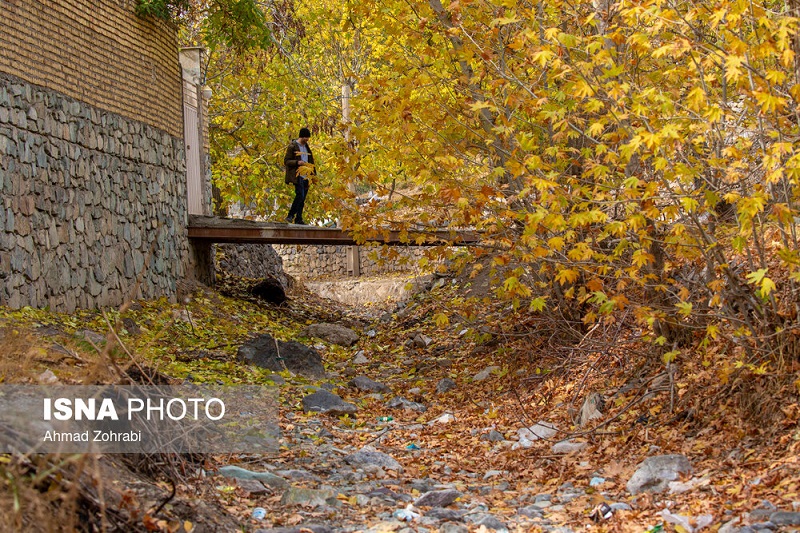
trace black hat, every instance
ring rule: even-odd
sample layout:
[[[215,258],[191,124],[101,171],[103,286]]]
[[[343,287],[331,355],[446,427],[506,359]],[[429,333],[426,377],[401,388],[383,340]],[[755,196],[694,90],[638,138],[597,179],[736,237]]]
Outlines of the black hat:
[[[301,137],[310,138],[311,134],[309,129],[305,127],[304,127],[300,129],[300,131],[298,137]]]

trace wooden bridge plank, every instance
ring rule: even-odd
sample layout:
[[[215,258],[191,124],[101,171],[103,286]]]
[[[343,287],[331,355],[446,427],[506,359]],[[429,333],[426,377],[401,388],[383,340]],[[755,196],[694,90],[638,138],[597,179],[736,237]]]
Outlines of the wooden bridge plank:
[[[341,229],[323,227],[254,221],[250,220],[190,215],[189,220],[188,233],[189,239],[207,242],[224,243],[300,244],[349,245],[358,244],[349,233]],[[425,233],[426,242],[419,244],[415,241],[409,243],[401,241],[401,233],[397,231],[382,232],[375,240],[369,241],[379,244],[406,246],[464,245],[475,244],[478,239],[475,233],[441,231]]]

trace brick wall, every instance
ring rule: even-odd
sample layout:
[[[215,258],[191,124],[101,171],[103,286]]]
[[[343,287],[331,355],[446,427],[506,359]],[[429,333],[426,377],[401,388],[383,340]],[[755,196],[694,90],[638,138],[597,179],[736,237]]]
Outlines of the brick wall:
[[[177,57],[177,41],[175,29],[166,23],[136,16],[134,9],[134,0],[0,0],[0,71],[97,107],[154,126],[182,139],[181,72]]]
[[[49,306],[56,311],[119,305],[128,298],[174,297],[181,280],[192,274],[193,263],[187,233],[187,198],[181,90],[182,84],[175,32],[169,25],[137,18],[131,0],[0,0],[0,306]]]

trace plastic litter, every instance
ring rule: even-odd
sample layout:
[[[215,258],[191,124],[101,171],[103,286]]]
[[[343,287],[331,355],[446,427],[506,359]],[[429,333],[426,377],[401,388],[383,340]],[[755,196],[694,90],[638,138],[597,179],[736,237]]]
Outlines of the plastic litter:
[[[402,521],[407,521],[409,522],[416,519],[420,517],[420,514],[413,511],[413,504],[409,504],[405,509],[400,509],[394,512],[393,515],[396,518]]]
[[[705,514],[697,517],[695,530],[698,531],[713,524],[714,523],[714,519],[713,515],[709,514]]]
[[[383,417],[378,417],[378,421],[381,422],[389,422],[393,421],[393,417],[391,416],[381,416]]]
[[[266,510],[262,507],[258,507],[253,510],[252,515],[251,515],[253,519],[258,520],[263,520],[266,516]]]
[[[689,518],[685,516],[671,513],[668,509],[663,509],[660,513],[662,517],[666,522],[677,526],[681,526],[685,531],[689,533],[693,533],[694,529],[691,524]]]
[[[658,524],[654,526],[653,526],[646,531],[645,533],[659,533],[663,532],[663,524]]]
[[[435,423],[443,424],[447,424],[451,422],[455,421],[455,416],[450,413],[446,413],[435,419]]]
[[[603,502],[595,507],[592,511],[589,516],[593,521],[598,522],[609,519],[613,516],[613,511],[607,503]]]
[[[415,443],[411,443],[406,446],[407,451],[408,450],[420,450],[421,448],[417,445]]]
[[[668,509],[663,509],[660,514],[666,522],[680,527],[688,533],[694,533],[712,524],[714,520],[713,515],[705,514],[698,517],[694,520],[695,526],[691,526],[691,517],[671,513]]]

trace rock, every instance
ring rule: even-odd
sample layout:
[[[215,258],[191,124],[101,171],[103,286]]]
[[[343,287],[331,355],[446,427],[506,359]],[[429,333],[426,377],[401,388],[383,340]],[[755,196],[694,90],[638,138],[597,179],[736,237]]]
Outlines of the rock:
[[[575,442],[570,439],[558,442],[552,446],[551,451],[555,454],[566,454],[580,452],[584,450],[588,447],[588,443],[584,442]]]
[[[58,377],[49,369],[48,369],[43,372],[37,376],[37,380],[39,384],[44,385],[53,385],[59,383]]]
[[[462,496],[462,493],[454,489],[446,489],[444,490],[436,490],[427,492],[418,498],[413,504],[418,507],[424,506],[427,507],[446,507],[455,502],[458,498]]]
[[[413,402],[401,397],[396,397],[391,400],[386,404],[388,408],[394,409],[401,408],[418,412],[424,412],[428,409],[425,405],[415,402]]]
[[[359,335],[353,330],[337,324],[323,323],[309,325],[301,333],[307,336],[320,338],[332,344],[343,346],[351,346],[359,341]]]
[[[412,490],[415,490],[420,493],[424,493],[433,490],[434,482],[429,478],[424,479],[416,479],[411,481],[410,486]]]
[[[255,533],[308,533],[308,531],[315,533],[332,533],[335,531],[328,526],[310,524],[312,525],[304,525],[301,527],[297,527],[261,529],[255,530]]]
[[[800,513],[796,512],[778,511],[770,515],[769,520],[771,522],[777,526],[781,526],[800,525]]]
[[[365,356],[363,349],[362,351],[357,352],[355,356],[351,362],[355,365],[364,365],[369,363],[369,359]]]
[[[444,523],[439,527],[439,533],[468,533],[468,528],[460,524],[456,524],[450,522]]]
[[[84,338],[88,341],[93,344],[98,345],[106,342],[106,337],[98,333],[87,329],[85,329],[78,332],[78,336],[80,336]]]
[[[483,441],[496,442],[500,442],[506,439],[503,434],[495,430],[492,430],[487,433],[480,436],[479,440]]]
[[[266,376],[265,375],[265,379],[271,381],[276,385],[285,385],[286,381],[281,375],[276,373],[273,373]]]
[[[647,458],[639,465],[636,471],[626,485],[628,492],[634,495],[644,492],[661,492],[667,489],[669,482],[678,479],[681,474],[691,473],[691,465],[688,459],[682,455],[664,455]]]
[[[269,492],[265,485],[259,481],[255,480],[247,479],[237,479],[237,485],[244,490],[247,494],[249,496],[261,495]]]
[[[233,465],[227,465],[218,469],[216,472],[224,477],[240,480],[253,480],[258,481],[274,489],[284,489],[289,485],[283,478],[268,472],[255,472]]]
[[[268,277],[259,282],[250,289],[250,293],[257,297],[270,303],[278,305],[286,301],[287,297],[283,286],[276,278]]]
[[[736,533],[740,530],[736,527],[739,523],[741,519],[737,517],[727,522],[720,527],[717,533]]]
[[[354,414],[359,410],[355,405],[344,401],[341,397],[326,390],[321,389],[304,397],[302,401],[304,412],[317,412],[337,416]]]
[[[468,515],[464,518],[469,522],[478,527],[482,526],[487,529],[499,531],[508,531],[507,525],[496,517],[490,514],[477,513],[479,514]]]
[[[365,376],[361,375],[354,378],[350,381],[348,385],[362,391],[369,392],[374,392],[381,393],[390,392],[390,388],[383,384],[375,381]]]
[[[534,441],[541,439],[547,439],[555,435],[558,432],[557,427],[549,423],[541,421],[531,427],[520,428],[517,432],[519,441],[512,446],[512,449],[525,448],[530,448]]]
[[[275,472],[281,477],[293,480],[302,481],[319,481],[319,478],[315,475],[305,470],[299,469],[291,469],[289,470],[282,470]]]
[[[518,509],[518,515],[525,516],[531,518],[540,518],[544,516],[542,508],[534,504]]]
[[[366,494],[371,498],[376,498],[388,500],[397,501],[408,503],[413,501],[413,498],[407,494],[397,493],[385,487],[381,487],[372,491]]]
[[[501,476],[507,473],[506,471],[498,470],[489,470],[484,474],[483,479],[486,480],[496,477]]]
[[[305,507],[319,507],[327,505],[335,505],[336,499],[336,493],[332,490],[319,490],[296,487],[291,487],[285,491],[281,500],[281,505],[297,505]]]
[[[344,461],[354,466],[376,465],[382,468],[399,472],[403,470],[399,462],[389,455],[378,451],[373,446],[366,446],[356,452],[344,457]]]
[[[438,520],[445,520],[453,522],[456,521],[462,521],[464,512],[459,510],[454,510],[441,507],[434,507],[429,510],[425,515],[426,517]]]
[[[474,376],[472,380],[474,382],[479,382],[485,380],[490,377],[492,373],[501,369],[497,366],[489,366],[484,369]]]
[[[288,370],[296,374],[317,379],[325,377],[325,372],[320,355],[316,350],[294,341],[286,342],[277,340],[268,334],[262,334],[244,343],[238,350],[238,359],[247,363],[251,364],[277,372]]]
[[[453,389],[457,386],[456,382],[450,378],[443,378],[437,383],[436,390],[437,394],[443,394]]]
[[[419,333],[412,339],[413,345],[419,348],[426,348],[433,342],[431,338],[423,334]]]
[[[621,511],[632,511],[632,507],[628,504],[623,502],[616,502],[618,503],[613,503],[609,506],[614,512]]]

